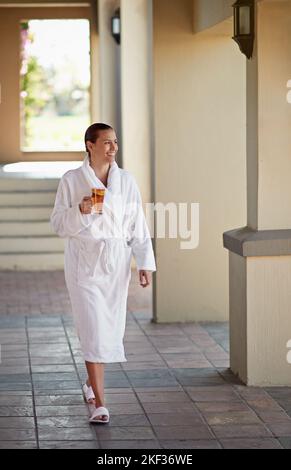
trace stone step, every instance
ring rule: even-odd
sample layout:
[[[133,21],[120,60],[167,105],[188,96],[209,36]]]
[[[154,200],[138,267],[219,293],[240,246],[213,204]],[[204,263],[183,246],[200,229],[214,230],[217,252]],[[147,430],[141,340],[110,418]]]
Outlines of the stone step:
[[[20,253],[10,253],[0,254],[0,270],[15,270],[19,271],[40,270],[63,270],[64,262],[64,257],[63,253],[59,252],[49,252],[29,253]]]
[[[21,207],[26,206],[38,206],[49,205],[53,206],[55,201],[56,191],[4,191],[6,192],[0,190],[0,206],[17,206]]]
[[[21,191],[19,190],[30,191],[38,191],[38,190],[42,191],[46,190],[51,191],[56,191],[60,180],[57,178],[49,179],[51,178],[30,178],[0,177],[0,191],[12,191],[16,190]]]
[[[3,236],[28,236],[49,235],[55,235],[55,234],[50,224],[50,220],[41,221],[35,220],[37,221],[25,221],[21,222],[13,221],[8,221],[4,222],[0,220],[0,235]]]
[[[26,237],[20,236],[6,237],[0,236],[0,253],[9,253],[28,252],[32,253],[43,252],[60,252],[64,250],[64,240],[57,236],[52,236]]]
[[[30,220],[49,220],[51,214],[54,207],[45,205],[44,206],[40,206],[20,207],[16,206],[6,207],[0,206],[0,220],[5,221],[17,221],[17,222]]]
[[[46,270],[63,269],[64,257],[64,240],[60,238],[54,233],[50,224],[50,216],[52,212],[60,179],[54,175],[38,176],[33,174],[29,175],[20,173],[8,174],[0,170],[0,269],[17,270]]]

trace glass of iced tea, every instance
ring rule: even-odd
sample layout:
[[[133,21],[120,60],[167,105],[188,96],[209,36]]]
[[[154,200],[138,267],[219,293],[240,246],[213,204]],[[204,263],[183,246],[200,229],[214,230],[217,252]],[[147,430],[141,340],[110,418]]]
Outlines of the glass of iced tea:
[[[102,214],[102,210],[105,192],[105,189],[93,188],[92,189],[92,197],[91,195],[92,203],[92,211],[93,213]]]

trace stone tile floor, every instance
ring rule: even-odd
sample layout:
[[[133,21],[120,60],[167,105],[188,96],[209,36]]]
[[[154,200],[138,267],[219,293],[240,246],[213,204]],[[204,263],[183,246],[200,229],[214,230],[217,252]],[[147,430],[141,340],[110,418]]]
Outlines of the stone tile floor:
[[[49,448],[156,449],[291,448],[291,388],[246,388],[228,370],[228,323],[170,324],[158,325],[151,322],[150,305],[150,292],[139,289],[134,275],[130,289],[125,344],[128,363],[106,365],[105,377],[106,402],[111,414],[110,425],[88,425],[89,410],[82,397],[81,386],[86,376],[82,355],[69,312],[70,308],[62,272],[22,273],[0,272],[1,294],[0,337],[1,351],[0,378],[0,448]],[[2,304],[12,307],[5,311]]]

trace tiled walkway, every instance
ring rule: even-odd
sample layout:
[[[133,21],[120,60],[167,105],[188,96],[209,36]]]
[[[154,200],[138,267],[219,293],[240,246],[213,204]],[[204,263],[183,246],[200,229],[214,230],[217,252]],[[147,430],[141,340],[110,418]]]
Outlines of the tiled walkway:
[[[157,325],[150,322],[149,293],[138,288],[135,276],[130,289],[125,346],[128,363],[107,365],[105,374],[106,402],[111,414],[110,425],[88,425],[88,411],[81,394],[81,385],[85,378],[85,368],[69,313],[70,309],[62,273],[17,273],[1,272],[1,294],[0,338],[2,357],[0,368],[0,448],[140,448],[144,449],[207,448],[291,448],[291,388],[262,389],[246,387],[238,383],[228,369],[228,324]]]

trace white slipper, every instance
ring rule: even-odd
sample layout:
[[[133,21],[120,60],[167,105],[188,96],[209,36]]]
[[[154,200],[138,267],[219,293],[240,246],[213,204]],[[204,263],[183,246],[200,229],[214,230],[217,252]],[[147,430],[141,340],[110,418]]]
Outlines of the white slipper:
[[[91,404],[90,401],[94,400],[95,398],[95,396],[92,387],[88,387],[86,383],[85,383],[82,388],[84,396],[86,403]]]
[[[89,420],[90,423],[101,423],[105,424],[109,422],[109,413],[108,409],[102,406],[101,406],[97,408],[96,407],[92,414]],[[106,418],[105,420],[100,418],[99,420],[98,417],[104,416],[105,414]]]

